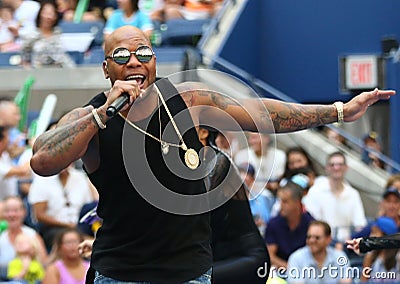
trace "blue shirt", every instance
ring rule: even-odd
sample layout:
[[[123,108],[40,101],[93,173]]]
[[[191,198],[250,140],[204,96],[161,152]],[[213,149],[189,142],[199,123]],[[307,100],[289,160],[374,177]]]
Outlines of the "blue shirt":
[[[305,246],[306,242],[306,237],[309,223],[315,219],[307,212],[303,212],[300,223],[297,228],[292,231],[289,227],[286,218],[279,215],[275,217],[270,219],[267,225],[264,237],[266,244],[276,244],[278,247],[277,256],[285,260],[288,259],[290,254],[301,247]]]
[[[109,34],[115,30],[123,26],[128,25],[134,26],[142,30],[153,30],[154,26],[150,18],[144,13],[139,10],[134,13],[131,17],[127,18],[122,10],[116,9],[107,21],[103,31],[104,33]]]
[[[299,283],[298,282],[307,284],[332,283],[339,283],[341,280],[346,279],[351,275],[349,269],[349,262],[345,253],[331,247],[327,247],[327,255],[321,269],[318,266],[314,259],[308,246],[305,246],[295,251],[289,258],[287,272],[287,282],[289,283]]]
[[[264,222],[266,224],[270,218],[269,203],[268,198],[262,195],[260,195],[253,199],[249,199],[250,208],[253,216],[261,218]]]

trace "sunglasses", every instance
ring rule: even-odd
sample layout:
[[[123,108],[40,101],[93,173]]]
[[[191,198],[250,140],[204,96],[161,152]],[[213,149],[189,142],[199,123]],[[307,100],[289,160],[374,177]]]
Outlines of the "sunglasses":
[[[120,47],[114,49],[111,56],[106,56],[104,60],[111,59],[118,64],[121,65],[128,63],[130,59],[132,54],[134,54],[138,61],[142,63],[148,63],[152,58],[154,54],[154,51],[148,46],[141,46],[136,49],[136,51],[132,51],[132,52],[127,49],[128,48]]]
[[[312,235],[308,235],[306,236],[307,240],[308,240],[312,238],[313,238],[317,241],[319,241],[322,237],[323,236]]]
[[[328,166],[331,167],[336,167],[334,166],[338,167],[342,167],[345,166],[345,163],[328,163]]]

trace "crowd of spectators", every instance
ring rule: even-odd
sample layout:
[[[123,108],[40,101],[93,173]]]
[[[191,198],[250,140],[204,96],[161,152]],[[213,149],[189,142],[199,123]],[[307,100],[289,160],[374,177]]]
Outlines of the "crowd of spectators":
[[[273,267],[279,272],[278,276],[285,277],[288,283],[333,283],[353,283],[355,277],[344,275],[331,279],[328,274],[321,278],[312,275],[322,275],[324,267],[340,267],[342,270],[356,268],[360,271],[372,268],[371,277],[377,272],[395,272],[388,281],[398,279],[400,271],[400,254],[397,250],[375,253],[361,257],[346,249],[344,245],[346,240],[363,236],[379,236],[400,232],[400,177],[397,173],[390,176],[384,189],[376,216],[372,218],[366,218],[365,208],[359,192],[346,179],[346,173],[349,168],[346,155],[339,149],[329,154],[324,168],[318,169],[306,151],[300,147],[287,148],[283,159],[281,156],[282,150],[271,147],[270,138],[265,139],[265,135],[251,133],[247,135],[247,140],[238,147],[235,138],[229,137],[221,145],[235,160],[249,191],[249,200],[254,220],[260,229],[270,254]],[[302,278],[294,272],[301,273],[305,269],[313,270],[314,274]],[[330,139],[335,139],[333,145],[343,145],[337,136],[331,135]],[[338,259],[346,258],[347,263],[338,263]],[[271,161],[266,154],[276,157]],[[226,146],[227,142],[234,147]],[[284,274],[291,271],[292,275]],[[256,184],[257,179],[262,182]],[[369,280],[364,277],[362,281]],[[272,180],[267,179],[274,176]]]
[[[36,175],[31,171],[28,160],[22,154],[31,146],[24,130],[17,127],[21,118],[18,107],[12,99],[5,97],[0,99],[0,220],[5,222],[6,226],[0,234],[0,281],[12,280],[25,281],[20,283],[72,283],[67,279],[82,279],[79,283],[83,283],[88,265],[87,261],[83,260],[78,253],[78,245],[84,238],[94,238],[78,228],[79,221],[83,207],[97,201],[98,193],[82,170],[77,165],[73,165],[56,176],[44,177]]]
[[[102,41],[113,31],[122,25],[133,25],[143,30],[155,46],[161,46],[164,32],[168,29],[167,21],[174,20],[206,20],[211,19],[222,5],[223,0],[181,0],[177,1],[161,0],[90,0],[87,9],[83,11],[78,0],[1,0],[0,5],[0,52],[14,53],[22,55],[20,59],[10,65],[18,65],[27,68],[39,68],[47,66],[72,67],[84,63],[83,56],[90,57],[93,51],[103,50]],[[69,40],[64,33],[71,33],[68,29],[68,23],[89,23],[96,24],[95,28],[91,28],[79,37]],[[178,43],[180,45],[184,44],[191,45],[195,44],[201,35],[196,32],[193,36],[189,35]],[[184,28],[185,24],[179,23],[180,29]],[[101,62],[102,58],[94,57]],[[70,42],[77,41],[76,45]]]

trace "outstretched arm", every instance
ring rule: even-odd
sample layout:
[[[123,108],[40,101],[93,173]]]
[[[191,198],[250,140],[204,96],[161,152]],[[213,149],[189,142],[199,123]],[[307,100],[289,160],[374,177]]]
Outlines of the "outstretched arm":
[[[233,130],[239,130],[238,126],[245,130],[263,132],[276,132],[281,133],[295,131],[319,126],[332,123],[338,121],[338,110],[336,106],[332,105],[311,105],[292,103],[271,99],[246,99],[238,100],[204,89],[197,89],[189,92],[186,86],[186,91],[182,93],[185,100],[191,106],[203,106],[198,111],[199,122],[207,125],[211,125],[220,129]],[[369,106],[382,99],[388,99],[396,92],[391,90],[376,90],[362,93],[343,105],[343,114],[345,122],[355,121],[363,115]],[[237,121],[238,125],[234,125],[233,121]],[[196,112],[195,108],[192,112]]]

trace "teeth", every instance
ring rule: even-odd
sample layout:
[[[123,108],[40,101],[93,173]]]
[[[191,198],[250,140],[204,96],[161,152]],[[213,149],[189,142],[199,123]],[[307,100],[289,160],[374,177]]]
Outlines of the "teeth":
[[[138,79],[143,80],[144,78],[144,76],[142,75],[131,75],[133,76],[129,76],[128,75],[127,80],[134,80]]]

